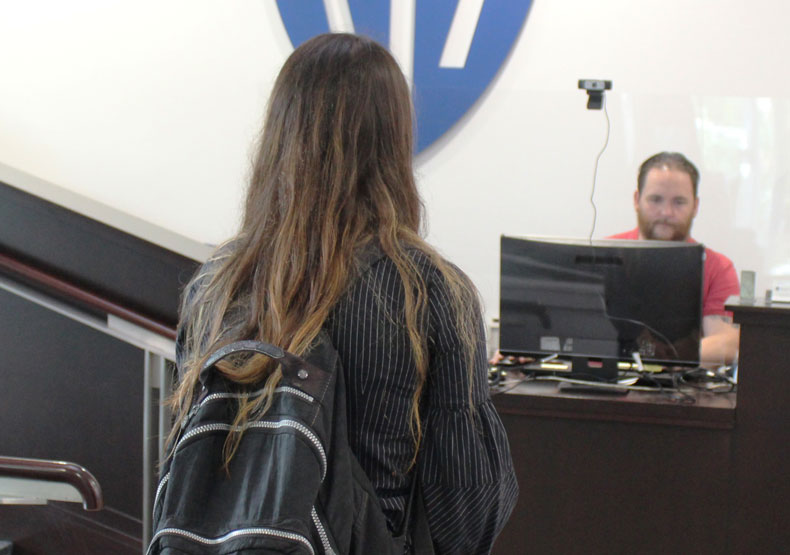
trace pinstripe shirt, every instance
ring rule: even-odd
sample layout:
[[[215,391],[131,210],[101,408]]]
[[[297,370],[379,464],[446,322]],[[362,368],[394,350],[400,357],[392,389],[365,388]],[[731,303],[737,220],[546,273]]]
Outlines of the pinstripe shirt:
[[[455,328],[448,291],[439,272],[422,253],[411,251],[426,280],[429,299],[427,326],[429,354],[429,373],[421,410],[423,442],[417,466],[432,539],[438,553],[488,553],[515,504],[518,490],[505,431],[489,397],[482,317],[478,324],[479,333],[472,388],[473,411],[470,416],[468,362]],[[409,424],[417,373],[402,315],[404,299],[402,283],[394,263],[387,258],[379,258],[366,270],[336,307],[325,325],[341,358],[346,376],[349,439],[351,447],[374,486],[392,527],[401,522],[412,476],[405,473],[414,455],[414,443]]]
[[[438,270],[421,251],[410,251],[428,286],[428,304],[426,330],[428,335],[429,371],[421,405],[422,446],[417,466],[431,536],[437,553],[470,554],[488,553],[515,505],[518,490],[506,433],[489,397],[482,317],[478,318],[478,346],[473,366],[472,402],[474,409],[470,415],[468,362],[460,338],[456,335],[449,294]],[[404,296],[402,282],[392,260],[376,254],[335,307],[325,325],[342,362],[345,374],[349,445],[375,488],[393,531],[401,522],[414,471],[407,472],[414,454],[414,442],[410,427],[411,411],[417,373],[403,317]],[[181,329],[175,350],[179,371],[184,356]],[[200,271],[205,277],[211,270],[209,261]]]

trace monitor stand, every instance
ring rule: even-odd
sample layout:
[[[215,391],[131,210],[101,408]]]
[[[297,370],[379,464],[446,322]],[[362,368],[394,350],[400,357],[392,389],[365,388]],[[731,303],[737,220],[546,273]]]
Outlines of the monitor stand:
[[[578,356],[571,356],[571,373],[580,376],[578,377],[592,376],[601,380],[616,380],[618,376],[618,367],[617,360]]]

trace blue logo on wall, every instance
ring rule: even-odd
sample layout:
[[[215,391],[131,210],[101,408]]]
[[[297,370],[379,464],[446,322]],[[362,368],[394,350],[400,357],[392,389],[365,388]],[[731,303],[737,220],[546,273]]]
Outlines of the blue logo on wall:
[[[433,143],[462,118],[486,89],[502,65],[526,20],[532,0],[277,0],[279,11],[290,40],[295,47],[315,35],[327,32],[353,32],[366,35],[387,46],[399,61],[412,87],[417,120],[417,152],[422,151]]]

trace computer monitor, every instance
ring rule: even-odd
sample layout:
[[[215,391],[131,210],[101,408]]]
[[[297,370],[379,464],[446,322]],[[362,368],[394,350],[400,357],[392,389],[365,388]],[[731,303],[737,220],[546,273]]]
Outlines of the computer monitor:
[[[704,248],[701,244],[682,242],[616,240],[587,240],[563,238],[513,237],[501,236],[500,324],[500,350],[501,354],[543,357],[554,355],[572,362],[572,372],[604,378],[616,378],[619,362],[641,359],[642,363],[669,366],[698,366],[700,348]]]

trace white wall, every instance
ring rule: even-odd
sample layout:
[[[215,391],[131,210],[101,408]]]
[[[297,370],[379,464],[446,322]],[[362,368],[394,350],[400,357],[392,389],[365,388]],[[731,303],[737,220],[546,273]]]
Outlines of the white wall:
[[[701,168],[701,209],[693,230],[696,238],[732,257],[738,268],[758,271],[758,293],[770,286],[771,273],[790,273],[788,150],[790,146],[790,74],[785,69],[790,43],[785,27],[790,17],[790,4],[784,0],[598,0],[535,0],[527,24],[497,80],[467,116],[417,160],[418,177],[428,210],[429,239],[470,274],[482,291],[490,317],[498,313],[498,243],[500,233],[589,236],[594,219],[590,198],[595,160],[605,141],[605,113],[585,110],[586,95],[575,87],[581,77],[612,79],[615,87],[607,94],[611,131],[609,144],[600,161],[595,198],[598,216],[596,238],[635,226],[631,199],[638,164],[647,156],[664,149],[684,151]],[[218,242],[235,230],[250,151],[272,80],[291,48],[273,0],[195,1],[0,1],[0,161],[51,182],[198,241]]]

